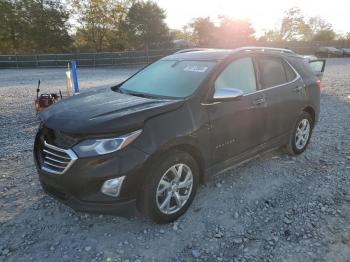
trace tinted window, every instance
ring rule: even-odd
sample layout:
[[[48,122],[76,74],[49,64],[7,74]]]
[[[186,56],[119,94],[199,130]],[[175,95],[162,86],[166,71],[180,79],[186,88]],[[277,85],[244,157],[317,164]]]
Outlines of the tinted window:
[[[309,62],[302,58],[296,57],[289,57],[288,61],[290,62],[293,67],[294,67],[304,80],[311,79],[309,80],[314,79],[314,74],[312,71],[310,65],[309,67]]]
[[[291,67],[287,62],[283,61],[283,63],[285,70],[287,81],[289,82],[295,79],[297,76],[293,69]]]
[[[286,74],[283,66],[282,59],[274,57],[259,57],[258,60],[258,64],[260,80],[260,85],[261,83],[262,88],[266,88],[276,86],[288,82],[286,78]]]
[[[226,67],[224,71],[220,74],[215,83],[215,88],[234,88],[242,90],[246,94],[256,91],[256,83],[254,67],[251,58],[243,58],[234,61]]]
[[[134,92],[144,94],[169,97],[186,97],[192,94],[199,86],[202,81],[205,77],[215,65],[215,62],[211,61],[187,61],[161,60],[147,67],[125,82],[120,89],[125,92],[130,93]]]

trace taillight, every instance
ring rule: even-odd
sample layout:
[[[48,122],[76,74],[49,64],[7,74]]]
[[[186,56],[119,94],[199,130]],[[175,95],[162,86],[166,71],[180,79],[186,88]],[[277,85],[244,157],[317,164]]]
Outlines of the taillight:
[[[319,89],[320,91],[321,89],[321,81],[319,80],[316,81],[317,86]]]

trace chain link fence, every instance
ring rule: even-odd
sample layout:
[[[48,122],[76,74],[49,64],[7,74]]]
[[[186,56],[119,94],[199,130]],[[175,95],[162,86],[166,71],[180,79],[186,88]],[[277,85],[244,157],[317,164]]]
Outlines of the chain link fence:
[[[11,68],[35,68],[40,67],[44,68],[57,67],[67,67],[67,63],[71,60],[76,61],[79,67],[117,66],[121,66],[122,67],[136,65],[148,64],[170,54],[172,54],[180,49],[167,49],[165,50],[133,51],[117,52],[89,53],[54,54],[40,54],[18,55],[0,55],[0,69]]]
[[[123,67],[128,66],[148,64],[163,57],[172,54],[180,49],[166,49],[164,50],[154,50],[114,52],[92,53],[78,53],[56,54],[40,54],[18,55],[0,55],[0,69],[11,68],[32,68],[41,67],[45,68],[54,67],[67,67],[67,62],[74,59],[79,67],[117,66]],[[310,55],[315,53],[319,47],[332,46],[338,48],[350,48],[350,40],[333,40],[335,41],[301,42],[303,41],[279,42],[263,42],[261,41],[249,42],[239,45],[253,46],[264,46],[271,47],[288,48],[299,54]]]

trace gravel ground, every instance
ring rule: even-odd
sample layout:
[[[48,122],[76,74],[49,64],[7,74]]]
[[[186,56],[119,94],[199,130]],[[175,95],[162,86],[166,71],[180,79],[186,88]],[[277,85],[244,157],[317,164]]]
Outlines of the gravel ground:
[[[350,59],[328,59],[322,92],[322,113],[308,149],[299,157],[290,157],[279,150],[265,154],[250,162],[214,177],[200,189],[193,204],[186,214],[175,223],[167,225],[156,225],[138,214],[131,217],[122,217],[77,213],[44,194],[39,184],[32,159],[32,145],[37,123],[34,112],[32,99],[35,95],[36,81],[41,77],[43,89],[55,91],[59,88],[64,89],[64,69],[0,70],[0,261],[202,261],[350,261],[350,64]],[[94,86],[109,85],[127,77],[135,69],[110,69],[79,69],[79,76],[82,89]]]

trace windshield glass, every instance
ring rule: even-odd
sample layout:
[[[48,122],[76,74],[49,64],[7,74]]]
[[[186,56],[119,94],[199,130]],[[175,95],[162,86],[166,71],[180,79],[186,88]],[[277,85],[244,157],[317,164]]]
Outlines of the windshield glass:
[[[158,96],[182,98],[189,96],[198,88],[200,84],[209,72],[215,66],[215,61],[185,61],[161,60],[150,65],[122,84],[120,88],[122,92],[131,93],[135,93]]]

